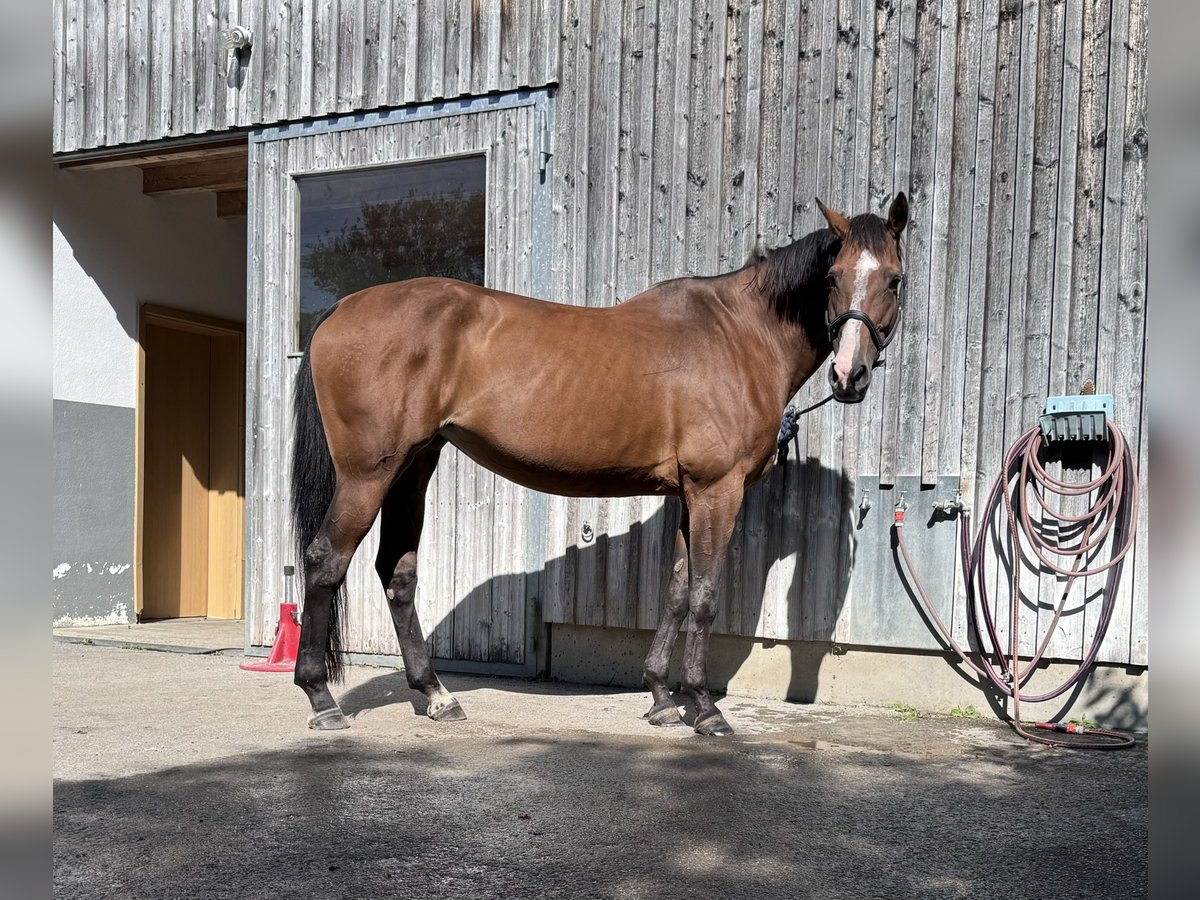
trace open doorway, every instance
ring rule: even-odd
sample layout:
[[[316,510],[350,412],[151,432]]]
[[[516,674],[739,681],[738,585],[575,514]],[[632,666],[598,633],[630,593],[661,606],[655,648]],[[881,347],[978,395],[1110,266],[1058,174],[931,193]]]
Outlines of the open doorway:
[[[237,619],[243,618],[244,390],[244,328],[243,324],[151,305],[141,307],[139,332],[138,463],[136,602],[139,620],[194,617]]]

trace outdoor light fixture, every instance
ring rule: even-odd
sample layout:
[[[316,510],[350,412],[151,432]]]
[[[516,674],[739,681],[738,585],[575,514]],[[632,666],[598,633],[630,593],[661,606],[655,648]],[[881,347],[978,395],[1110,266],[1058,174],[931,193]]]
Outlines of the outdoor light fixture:
[[[240,25],[236,25],[226,32],[224,38],[224,46],[229,50],[235,53],[250,47],[253,40],[253,35],[250,29]]]

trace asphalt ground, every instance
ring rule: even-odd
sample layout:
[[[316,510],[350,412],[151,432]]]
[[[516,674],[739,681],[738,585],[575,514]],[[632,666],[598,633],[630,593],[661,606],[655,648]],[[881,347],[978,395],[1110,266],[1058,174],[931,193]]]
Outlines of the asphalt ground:
[[[1137,898],[1147,896],[1147,741],[1118,752],[1062,751],[1028,744],[999,722],[725,697],[720,705],[738,734],[728,738],[701,738],[687,728],[653,729],[639,718],[650,704],[647,692],[470,676],[443,676],[469,715],[466,722],[435,724],[397,671],[354,666],[336,693],[354,726],[345,732],[310,732],[305,726],[307,703],[288,675],[242,672],[236,655],[191,655],[56,643],[54,651],[54,878],[56,898],[672,898],[676,897],[967,898]]]

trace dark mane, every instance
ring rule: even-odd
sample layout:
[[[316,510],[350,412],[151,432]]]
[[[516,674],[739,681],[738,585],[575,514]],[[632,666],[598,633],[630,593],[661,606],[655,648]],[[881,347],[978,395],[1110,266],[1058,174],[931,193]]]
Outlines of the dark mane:
[[[747,265],[755,268],[755,284],[780,318],[799,324],[803,327],[810,341],[817,345],[827,342],[824,320],[828,273],[840,249],[841,241],[831,229],[825,227],[790,244],[765,251]]]

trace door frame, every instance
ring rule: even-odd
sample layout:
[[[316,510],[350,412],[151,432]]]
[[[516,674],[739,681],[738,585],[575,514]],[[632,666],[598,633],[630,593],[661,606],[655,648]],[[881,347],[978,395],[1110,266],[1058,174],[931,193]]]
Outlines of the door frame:
[[[134,535],[134,616],[140,618],[143,602],[144,487],[145,465],[144,461],[146,368],[145,353],[147,327],[151,325],[185,331],[212,337],[235,337],[239,339],[243,356],[242,370],[244,378],[245,326],[235,321],[187,311],[163,305],[148,302],[139,304],[138,317],[136,404],[135,409],[135,512]],[[239,454],[240,478],[244,498],[246,481],[244,452]],[[245,390],[244,386],[239,395],[243,405],[243,446],[245,443]],[[245,614],[246,599],[243,594],[243,618]]]

